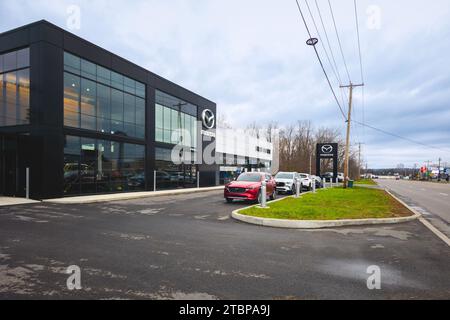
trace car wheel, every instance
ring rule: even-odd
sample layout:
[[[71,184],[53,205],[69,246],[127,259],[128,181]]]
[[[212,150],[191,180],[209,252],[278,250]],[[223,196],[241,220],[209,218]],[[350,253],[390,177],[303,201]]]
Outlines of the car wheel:
[[[226,197],[226,202],[230,204],[231,203],[233,203],[233,199],[227,198]]]
[[[271,202],[272,201],[276,199],[276,191],[273,191],[272,195],[270,197]]]

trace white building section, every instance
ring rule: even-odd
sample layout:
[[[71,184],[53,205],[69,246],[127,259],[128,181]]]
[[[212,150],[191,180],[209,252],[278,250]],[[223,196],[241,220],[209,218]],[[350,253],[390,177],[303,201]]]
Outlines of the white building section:
[[[223,159],[220,165],[220,182],[225,183],[233,179],[242,172],[247,171],[258,171],[271,173],[274,153],[274,144],[263,134],[259,135],[253,134],[246,130],[221,129],[217,129],[216,142],[216,152],[219,158]]]

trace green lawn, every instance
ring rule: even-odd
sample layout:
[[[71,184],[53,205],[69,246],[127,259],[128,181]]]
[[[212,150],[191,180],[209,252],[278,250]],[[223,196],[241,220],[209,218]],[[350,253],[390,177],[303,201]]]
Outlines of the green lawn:
[[[354,184],[359,185],[377,185],[377,184],[374,180],[370,179],[362,179],[354,182],[356,183]]]
[[[268,203],[269,209],[262,209],[254,207],[239,211],[240,214],[265,218],[296,220],[331,220],[354,219],[379,218],[388,218],[410,216],[412,213],[383,190],[355,187],[357,188],[347,189],[339,188],[320,190],[315,194],[310,193],[298,198],[294,198],[290,197],[274,203]]]

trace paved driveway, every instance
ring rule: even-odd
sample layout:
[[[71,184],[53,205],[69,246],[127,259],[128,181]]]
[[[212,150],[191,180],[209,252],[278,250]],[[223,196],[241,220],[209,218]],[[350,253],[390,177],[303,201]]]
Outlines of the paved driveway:
[[[244,204],[225,205],[220,191],[193,195],[174,196],[110,203],[83,205],[31,205],[0,208],[0,299],[17,298],[123,299],[351,299],[450,298],[450,280],[449,276],[450,252],[449,247],[417,221],[400,225],[377,227],[356,227],[317,231],[279,230],[249,225],[231,220],[228,213]],[[82,272],[82,290],[70,292],[66,286],[67,275],[65,271],[69,265],[78,265]],[[382,290],[367,290],[367,267],[377,264],[381,269]]]

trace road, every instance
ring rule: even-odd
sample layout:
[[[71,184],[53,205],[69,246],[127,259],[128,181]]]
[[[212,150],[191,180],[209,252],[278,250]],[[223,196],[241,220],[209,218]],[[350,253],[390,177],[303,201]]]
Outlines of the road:
[[[246,204],[239,203],[230,205],[224,203],[221,192],[210,192],[193,195],[171,196],[107,203],[78,205],[36,204],[0,208],[0,299],[422,299],[450,299],[450,278],[448,274],[450,262],[450,248],[418,221],[397,225],[369,227],[351,227],[314,231],[306,231],[265,228],[233,221],[229,216],[231,211]],[[81,268],[81,290],[67,290],[67,268],[74,264]],[[369,290],[367,285],[369,265],[381,268],[381,290]]]
[[[442,184],[427,182],[384,180],[379,180],[378,183],[381,187],[391,190],[409,205],[410,205],[422,214],[430,222],[438,229],[450,238],[450,184]]]

